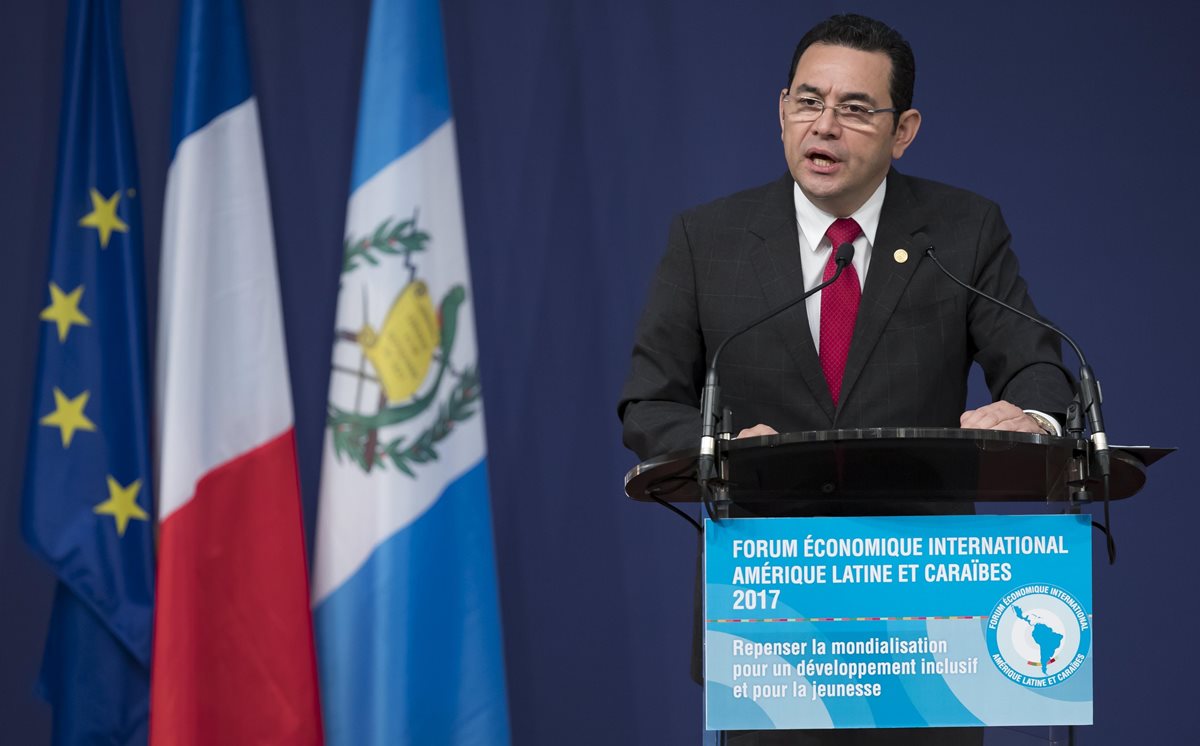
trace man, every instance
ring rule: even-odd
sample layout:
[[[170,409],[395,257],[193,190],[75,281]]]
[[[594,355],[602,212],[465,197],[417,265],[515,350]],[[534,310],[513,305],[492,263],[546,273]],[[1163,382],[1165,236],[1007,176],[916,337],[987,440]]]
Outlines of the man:
[[[955,426],[1041,433],[1058,431],[1055,420],[1072,398],[1072,384],[1061,364],[1058,341],[1051,334],[957,286],[936,269],[912,238],[923,233],[951,273],[1029,313],[1036,313],[1009,246],[1010,236],[996,205],[964,190],[902,175],[891,167],[915,141],[922,115],[911,106],[916,68],[908,42],[885,24],[860,16],[843,14],[816,25],[799,42],[777,107],[789,174],[777,181],[689,211],[676,219],[636,336],[631,371],[619,404],[625,444],[643,458],[698,445],[700,390],[713,350],[734,330],[831,276],[834,246],[853,243],[854,261],[831,287],[731,342],[719,361],[723,402],[744,427],[738,437],[793,431],[860,427]],[[759,734],[732,737],[729,743],[981,743],[980,730],[952,732],[859,731]],[[971,361],[981,363],[994,403],[964,412]],[[891,505],[895,513],[938,512],[937,505]],[[822,513],[852,514],[863,509],[853,505],[819,506]]]

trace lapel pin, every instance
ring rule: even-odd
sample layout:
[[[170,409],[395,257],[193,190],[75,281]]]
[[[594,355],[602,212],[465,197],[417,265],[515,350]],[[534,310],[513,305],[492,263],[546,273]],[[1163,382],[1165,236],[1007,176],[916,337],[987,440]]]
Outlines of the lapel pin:
[[[894,260],[898,263],[902,264],[907,262],[909,256],[907,251],[904,249],[898,249],[893,253]]]

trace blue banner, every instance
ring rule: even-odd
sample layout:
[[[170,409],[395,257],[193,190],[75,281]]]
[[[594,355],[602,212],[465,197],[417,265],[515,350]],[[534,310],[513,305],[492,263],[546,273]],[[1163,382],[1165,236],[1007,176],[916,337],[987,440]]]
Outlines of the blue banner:
[[[46,281],[23,498],[23,532],[32,549],[53,567],[59,579],[42,668],[41,690],[54,708],[54,743],[145,743],[146,736],[154,571],[148,394],[145,339],[140,197],[122,54],[119,4],[114,0],[73,0],[69,9],[57,178],[50,241],[50,264]]]
[[[709,730],[867,728],[1091,724],[1092,716],[1091,528],[1088,516],[963,516],[731,519],[705,525],[705,622],[706,726]]]

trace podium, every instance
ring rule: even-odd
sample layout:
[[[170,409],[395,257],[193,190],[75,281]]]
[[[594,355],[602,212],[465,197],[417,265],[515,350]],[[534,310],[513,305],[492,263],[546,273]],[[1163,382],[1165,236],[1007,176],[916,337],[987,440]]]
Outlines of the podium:
[[[1086,440],[1023,433],[947,428],[876,428],[786,433],[721,442],[716,502],[745,504],[797,501],[870,501],[883,503],[912,499],[927,502],[1061,502],[1083,504],[1099,499],[1099,481],[1090,467],[1089,446]],[[696,450],[672,452],[640,463],[625,475],[625,494],[638,501],[699,502],[700,496],[695,477]],[[1175,449],[1141,446],[1110,448],[1112,467],[1110,499],[1124,499],[1137,493],[1146,482],[1146,468]]]
[[[926,428],[882,428],[789,433],[720,442],[710,507],[718,521],[705,523],[706,728],[712,729],[967,726],[1049,726],[1048,743],[1067,743],[1068,725],[1091,723],[1091,526],[1079,508],[1102,497],[1088,442],[1077,438],[977,430]],[[695,451],[679,451],[642,462],[625,475],[626,494],[633,499],[668,504],[700,501]],[[1109,499],[1128,499],[1145,485],[1147,468],[1174,449],[1112,447]],[[928,515],[904,519],[906,513],[967,513],[970,504],[1000,501],[1051,504],[1067,516]],[[857,518],[760,518],[724,520],[733,514],[755,516],[851,514]]]

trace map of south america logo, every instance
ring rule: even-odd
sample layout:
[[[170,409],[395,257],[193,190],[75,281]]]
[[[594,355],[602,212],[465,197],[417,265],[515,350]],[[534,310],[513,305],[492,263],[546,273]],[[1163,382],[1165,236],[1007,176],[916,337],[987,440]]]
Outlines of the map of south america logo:
[[[1047,584],[1031,584],[1011,590],[995,606],[986,623],[986,636],[990,658],[1002,674],[1014,683],[1030,688],[1046,688],[1063,682],[1075,674],[1083,665],[1089,653],[1092,621],[1089,611],[1070,593],[1059,587]]]

